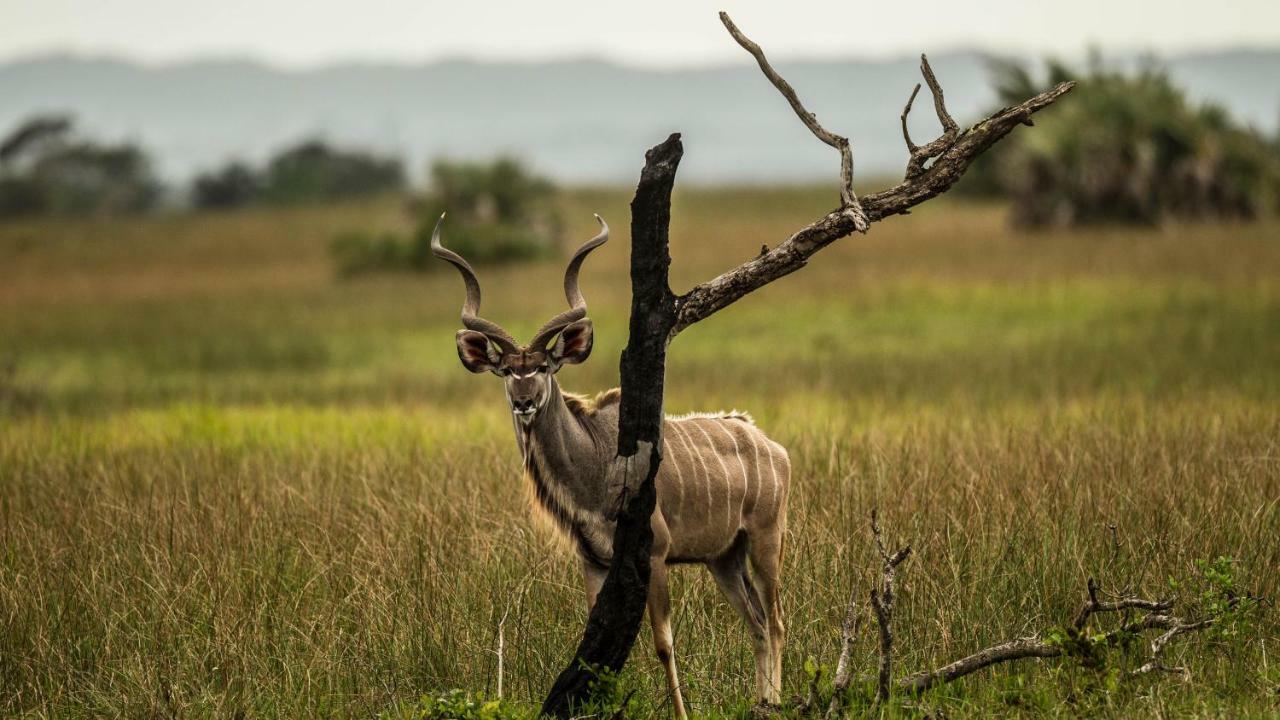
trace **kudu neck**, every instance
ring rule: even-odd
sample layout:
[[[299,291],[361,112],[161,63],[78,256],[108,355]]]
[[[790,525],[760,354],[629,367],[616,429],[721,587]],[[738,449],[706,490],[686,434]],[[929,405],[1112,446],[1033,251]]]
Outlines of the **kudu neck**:
[[[603,457],[600,451],[601,433],[591,424],[597,418],[580,415],[570,408],[556,380],[552,378],[547,402],[527,428],[517,427],[517,437],[528,462],[537,464],[546,482],[558,484],[570,493],[579,507],[594,509],[597,502],[602,502],[602,497],[596,497],[602,492]]]

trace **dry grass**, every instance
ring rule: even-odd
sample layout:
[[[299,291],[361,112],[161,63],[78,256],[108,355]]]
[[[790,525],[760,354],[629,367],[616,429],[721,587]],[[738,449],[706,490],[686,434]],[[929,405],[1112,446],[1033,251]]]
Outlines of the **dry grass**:
[[[575,568],[529,521],[498,383],[458,368],[452,344],[461,287],[452,274],[334,281],[324,247],[341,228],[402,224],[394,201],[349,207],[146,220],[0,226],[0,371],[0,424],[0,714],[44,716],[271,717],[366,716],[436,688],[494,691],[496,624],[506,613],[506,689],[517,702],[537,701],[580,631],[583,605]],[[1007,231],[998,208],[940,203],[827,250],[810,267],[684,334],[672,349],[668,402],[671,412],[732,406],[750,410],[796,462],[785,602],[790,617],[787,688],[800,692],[804,657],[833,662],[844,601],[852,586],[868,587],[875,564],[866,527],[868,509],[879,505],[888,532],[916,546],[900,587],[900,669],[933,665],[991,641],[1045,629],[1069,619],[1091,574],[1108,586],[1163,595],[1170,577],[1192,577],[1196,558],[1235,557],[1242,585],[1273,599],[1280,588],[1280,226],[1271,224],[1030,236]],[[1060,664],[1005,667],[933,693],[925,703],[950,715],[1271,715],[1277,712],[1279,626],[1270,610],[1238,637],[1185,639],[1172,652],[1191,678],[1131,681],[1108,693],[1095,672]],[[673,239],[677,290],[719,272],[827,208],[832,192],[803,189],[688,191],[677,196]],[[729,713],[750,690],[746,634],[703,572],[690,567],[675,573],[677,653],[694,712]],[[562,378],[575,391],[612,385],[626,319],[626,192],[571,192],[566,211],[585,238],[596,208],[615,224],[615,240],[583,272],[598,336],[595,358]],[[557,266],[481,270],[487,312],[522,334],[559,307]],[[660,674],[642,642],[630,675],[646,712],[663,712]],[[868,635],[857,648],[868,670],[875,650]]]

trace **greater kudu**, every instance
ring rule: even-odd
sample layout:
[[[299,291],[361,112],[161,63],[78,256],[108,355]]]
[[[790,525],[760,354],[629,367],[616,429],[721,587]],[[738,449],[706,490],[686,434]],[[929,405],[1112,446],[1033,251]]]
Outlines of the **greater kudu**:
[[[757,691],[761,700],[778,702],[781,690],[781,659],[785,636],[779,591],[790,467],[786,449],[769,439],[745,413],[733,412],[667,417],[663,427],[662,461],[656,480],[658,504],[652,516],[653,539],[648,604],[657,656],[664,666],[676,716],[685,717],[673,652],[667,564],[705,563],[730,603],[749,628],[754,647]],[[597,214],[602,231],[575,251],[565,272],[564,289],[570,308],[545,323],[528,345],[521,345],[500,326],[479,316],[481,294],[478,280],[467,260],[440,245],[438,222],[432,240],[432,253],[457,267],[467,288],[456,345],[462,364],[473,373],[488,371],[502,377],[518,444],[535,503],[573,543],[581,560],[589,612],[605,579],[612,554],[613,522],[618,490],[606,480],[617,449],[619,391],[610,389],[591,400],[560,391],[555,375],[564,365],[585,362],[593,346],[593,329],[577,279],[585,256],[608,240],[608,227]]]

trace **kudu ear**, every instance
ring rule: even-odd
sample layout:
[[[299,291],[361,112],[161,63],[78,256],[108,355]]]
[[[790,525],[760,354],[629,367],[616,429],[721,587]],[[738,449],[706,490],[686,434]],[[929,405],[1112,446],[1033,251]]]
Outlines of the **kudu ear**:
[[[589,357],[593,346],[593,327],[590,318],[583,318],[568,325],[562,330],[554,344],[550,349],[549,356],[554,366],[558,367],[565,364],[575,364],[583,362]]]
[[[497,373],[500,356],[495,347],[483,333],[469,330],[459,330],[456,336],[457,348],[460,360],[464,366],[473,373],[479,373],[488,371]]]

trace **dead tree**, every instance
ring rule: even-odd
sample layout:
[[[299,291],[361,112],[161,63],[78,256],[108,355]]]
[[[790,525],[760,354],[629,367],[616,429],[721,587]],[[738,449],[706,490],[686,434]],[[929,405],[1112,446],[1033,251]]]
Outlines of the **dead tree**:
[[[915,146],[906,130],[906,117],[921,86],[917,85],[901,115],[909,158],[904,180],[894,187],[860,198],[855,193],[852,149],[847,138],[830,132],[804,107],[792,86],[771,66],[762,49],[740,31],[725,12],[719,17],[733,39],[753,56],[763,72],[814,136],[840,153],[840,205],[752,259],[678,296],[668,285],[670,196],[683,148],[678,133],[648,151],[632,207],[631,277],[633,290],[629,340],[621,359],[621,399],[617,460],[619,471],[635,478],[622,486],[636,489],[621,501],[609,572],[572,660],[555,682],[543,704],[543,714],[568,718],[573,708],[589,699],[599,670],[618,671],[625,664],[643,618],[649,578],[650,518],[656,503],[654,481],[661,459],[661,434],[666,348],[678,333],[759,288],[802,268],[813,254],[844,236],[867,232],[871,224],[890,216],[908,213],[914,207],[950,189],[975,159],[1020,124],[1031,125],[1031,115],[1051,105],[1074,86],[1069,81],[1000,111],[961,131],[946,109],[943,92],[925,56],[921,55],[921,70],[943,129],[941,136],[925,145]]]

